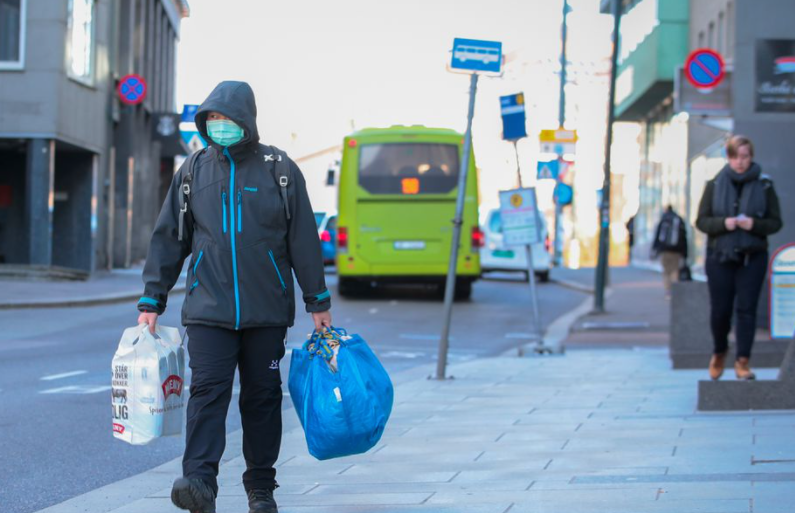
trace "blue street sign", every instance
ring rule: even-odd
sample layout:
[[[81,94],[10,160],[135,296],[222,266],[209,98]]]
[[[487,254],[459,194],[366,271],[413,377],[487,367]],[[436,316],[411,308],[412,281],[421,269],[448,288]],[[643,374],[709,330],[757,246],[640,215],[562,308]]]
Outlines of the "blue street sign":
[[[725,66],[722,56],[718,53],[710,49],[702,48],[691,53],[688,58],[685,65],[685,74],[687,78],[694,87],[701,89],[709,89],[715,87],[721,82],[725,75]]]
[[[181,131],[181,135],[182,139],[191,152],[197,151],[207,147],[207,143],[201,136],[198,131]]]
[[[524,100],[524,96],[522,92],[517,94],[509,95],[500,97],[501,112],[503,123],[503,140],[514,141],[526,137],[526,122]]]
[[[537,179],[552,179],[557,180],[560,173],[560,162],[557,160],[546,162],[538,162],[537,169]]]
[[[566,206],[572,203],[573,199],[573,188],[567,184],[560,182],[556,185],[553,195],[556,205]]]
[[[182,111],[181,122],[188,122],[193,123],[197,111],[200,105],[185,104]]]
[[[451,68],[464,70],[499,73],[501,71],[502,57],[502,46],[501,42],[486,41],[455,38],[452,57]]]

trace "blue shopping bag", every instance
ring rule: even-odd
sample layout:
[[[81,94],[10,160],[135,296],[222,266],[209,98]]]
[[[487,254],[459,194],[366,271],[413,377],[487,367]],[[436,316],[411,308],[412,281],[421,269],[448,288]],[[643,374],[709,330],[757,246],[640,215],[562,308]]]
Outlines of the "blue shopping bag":
[[[301,349],[293,349],[288,382],[291,398],[305,434],[309,451],[317,460],[323,460],[363,453],[377,444],[381,437],[392,409],[394,393],[392,384],[388,374],[367,344],[359,335],[349,335],[343,330],[332,328],[321,332],[314,332]],[[332,347],[339,343],[335,372],[331,363],[335,355]]]

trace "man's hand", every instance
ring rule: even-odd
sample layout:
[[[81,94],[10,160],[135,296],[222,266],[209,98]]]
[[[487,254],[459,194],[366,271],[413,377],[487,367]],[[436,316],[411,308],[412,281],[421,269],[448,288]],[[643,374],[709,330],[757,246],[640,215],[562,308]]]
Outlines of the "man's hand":
[[[754,223],[754,219],[751,217],[743,217],[737,219],[737,226],[742,229],[748,231],[752,230]]]
[[[141,312],[138,319],[138,324],[147,324],[151,333],[154,334],[155,332],[158,316],[158,314],[153,312]]]
[[[738,219],[735,217],[727,217],[724,222],[725,226],[728,231],[733,231],[737,228],[738,224]]]
[[[332,325],[332,321],[330,311],[325,311],[323,312],[316,312],[312,313],[313,322],[314,322],[316,331],[322,331],[324,327],[330,328]]]

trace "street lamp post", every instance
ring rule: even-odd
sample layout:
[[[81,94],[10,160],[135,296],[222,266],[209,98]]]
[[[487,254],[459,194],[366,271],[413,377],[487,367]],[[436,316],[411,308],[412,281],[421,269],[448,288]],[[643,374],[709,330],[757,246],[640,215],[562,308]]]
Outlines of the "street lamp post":
[[[605,311],[604,302],[605,289],[607,278],[609,251],[610,205],[611,185],[611,153],[613,134],[613,126],[615,119],[615,105],[617,69],[618,65],[620,23],[623,9],[623,0],[613,0],[612,4],[614,21],[613,38],[613,45],[611,61],[611,76],[609,94],[609,105],[604,167],[604,181],[599,216],[600,228],[598,262],[596,271],[595,282],[594,311],[600,313]]]

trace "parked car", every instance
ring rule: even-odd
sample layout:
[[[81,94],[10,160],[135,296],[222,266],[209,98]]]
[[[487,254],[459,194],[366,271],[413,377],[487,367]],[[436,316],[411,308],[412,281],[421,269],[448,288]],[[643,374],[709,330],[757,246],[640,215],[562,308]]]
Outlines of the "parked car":
[[[491,209],[486,215],[484,222],[485,244],[481,251],[481,265],[483,272],[497,271],[520,272],[525,273],[525,278],[529,279],[527,260],[527,255],[524,247],[509,247],[504,244],[503,239],[501,215],[499,209]],[[549,280],[551,261],[549,236],[545,219],[541,215],[541,233],[543,242],[533,244],[532,248],[534,272],[540,281],[545,282]]]
[[[337,213],[316,212],[315,216],[318,227],[318,234],[320,238],[323,260],[325,265],[334,265],[336,254],[337,232],[336,226],[337,222]]]

